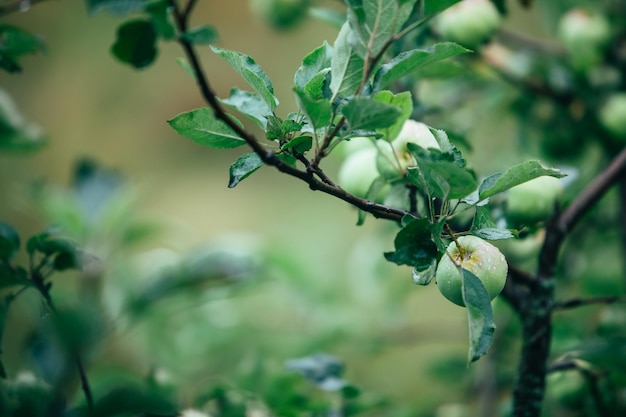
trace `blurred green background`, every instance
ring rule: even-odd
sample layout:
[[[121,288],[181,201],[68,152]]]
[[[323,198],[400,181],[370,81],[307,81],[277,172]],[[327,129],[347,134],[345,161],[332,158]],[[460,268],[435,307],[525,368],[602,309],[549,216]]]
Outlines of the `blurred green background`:
[[[285,360],[325,352],[338,357],[347,364],[346,379],[358,386],[374,411],[377,405],[393,404],[394,415],[439,416],[491,415],[503,387],[510,387],[515,373],[518,331],[516,319],[501,299],[494,302],[498,332],[491,354],[467,368],[467,312],[442,298],[434,285],[419,288],[411,283],[411,269],[386,263],[381,253],[392,250],[397,226],[369,218],[362,227],[355,227],[358,212],[341,201],[308,189],[305,184],[265,167],[233,189],[227,189],[229,165],[246,150],[209,150],[176,135],[166,122],[177,114],[204,105],[192,79],[175,61],[183,54],[177,44],[160,42],[157,63],[140,72],[117,62],[109,52],[121,19],[103,13],[90,16],[81,2],[46,1],[5,20],[42,37],[49,53],[23,58],[24,74],[0,74],[0,84],[14,99],[25,116],[45,129],[47,144],[34,153],[0,153],[0,220],[13,224],[25,239],[54,223],[64,224],[95,259],[84,272],[65,273],[54,279],[53,295],[59,304],[75,308],[89,325],[75,324],[95,340],[87,360],[89,373],[97,392],[105,392],[123,377],[154,377],[161,384],[175,386],[182,408],[194,406],[197,398],[219,385],[271,396],[272,388],[284,393]],[[478,92],[467,85],[476,80],[459,76],[454,84],[423,82],[417,86],[422,100],[446,104],[446,113],[426,115],[426,123],[463,133],[475,152],[462,148],[469,163],[485,175],[533,157],[532,146],[521,149],[510,107],[517,97],[512,88],[482,68],[472,68],[492,86]],[[250,54],[270,76],[281,104],[277,112],[283,117],[295,109],[292,77],[307,52],[336,37],[337,29],[310,17],[292,29],[277,32],[251,11],[249,1],[200,1],[191,24],[213,24],[220,36],[218,46]],[[3,342],[3,360],[11,376],[54,361],[41,352],[55,352],[39,342],[44,331],[37,325],[41,311],[33,293],[20,299],[12,306]],[[91,213],[81,212],[70,189],[75,164],[84,157],[123,175],[125,187]],[[224,98],[233,86],[245,88],[244,81],[205,46],[200,54],[214,89]],[[505,26],[544,37],[539,9],[523,10],[513,1]],[[617,262],[602,262],[613,290]],[[323,167],[334,178],[340,160],[330,157]],[[75,378],[66,384],[75,402],[82,402]],[[481,392],[480,404],[472,412],[458,407],[454,403],[477,403],[475,393]],[[568,326],[557,327],[570,341]],[[333,7],[338,1],[315,2]]]
[[[0,83],[13,97],[25,117],[42,126],[48,139],[45,148],[28,154],[0,154],[0,218],[16,226],[23,237],[42,231],[59,211],[33,197],[34,185],[44,183],[56,191],[70,185],[73,168],[78,159],[88,157],[105,167],[120,171],[132,190],[122,218],[110,222],[91,247],[105,264],[103,298],[112,315],[107,345],[97,350],[90,369],[95,379],[107,369],[128,367],[141,375],[160,368],[193,393],[217,381],[249,378],[258,361],[272,374],[281,374],[285,360],[323,351],[340,357],[348,366],[346,377],[364,390],[403,403],[415,401],[429,407],[449,390],[428,375],[430,365],[452,352],[463,370],[467,346],[466,311],[447,303],[434,287],[414,287],[409,269],[384,262],[382,251],[392,250],[396,226],[368,219],[363,227],[355,227],[357,212],[342,202],[310,190],[301,183],[266,167],[234,189],[227,189],[228,167],[243,150],[213,152],[188,141],[170,129],[166,121],[180,112],[204,105],[193,82],[174,59],[183,54],[176,44],[160,44],[157,64],[140,72],[118,63],[109,52],[120,19],[103,13],[90,17],[81,4],[49,1],[6,20],[40,36],[48,46],[48,54],[25,57],[22,75],[0,74]],[[332,42],[338,31],[329,25],[311,18],[289,31],[276,31],[253,14],[247,1],[200,2],[192,22],[214,24],[221,38],[217,45],[251,54],[270,76],[281,103],[277,111],[284,116],[295,108],[291,82],[304,54],[326,41]],[[115,309],[131,289],[137,291],[151,282],[150,272],[202,248],[244,250],[252,241],[251,251],[270,258],[268,267],[255,274],[253,286],[232,297],[209,291],[156,305],[141,321],[131,322]],[[32,366],[23,350],[29,331],[20,320],[8,327],[3,349],[10,374],[25,370]],[[225,97],[232,86],[244,87],[242,79],[206,48],[200,49],[203,62],[218,94]],[[158,231],[139,245],[115,247],[116,228],[125,228],[125,215],[156,224]],[[56,284],[53,294],[71,305],[78,296],[71,276]],[[326,169],[334,177],[339,162],[331,158]],[[13,310],[27,309],[25,301]]]

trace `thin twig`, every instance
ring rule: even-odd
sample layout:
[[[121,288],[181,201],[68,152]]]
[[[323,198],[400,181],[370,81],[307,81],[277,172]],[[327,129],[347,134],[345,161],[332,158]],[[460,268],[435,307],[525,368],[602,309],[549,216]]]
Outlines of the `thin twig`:
[[[551,365],[547,370],[547,373],[552,373],[561,371],[574,370],[578,371],[587,381],[589,386],[590,394],[595,404],[599,416],[604,417],[611,417],[612,415],[611,411],[603,398],[599,385],[599,380],[603,375],[595,369],[591,368],[589,364],[580,360],[573,358],[563,360]]]
[[[604,297],[599,297],[581,298],[568,300],[559,302],[555,302],[553,309],[556,310],[564,310],[569,309],[596,304],[611,304],[621,302],[626,302],[626,297],[622,296],[608,296]]]
[[[212,109],[216,118],[222,121],[230,127],[234,133],[244,139],[247,143],[266,165],[274,166],[279,171],[297,178],[307,183],[311,190],[318,190],[338,198],[358,208],[371,214],[375,217],[399,221],[409,212],[403,210],[378,204],[371,201],[354,196],[326,179],[320,180],[314,177],[312,170],[302,171],[284,162],[273,152],[267,149],[251,134],[233,120],[225,111],[219,102],[215,93],[211,87],[194,48],[191,42],[183,36],[178,36],[178,42],[182,47],[195,73],[198,86],[203,98]],[[170,0],[175,22],[178,30],[182,35],[187,29],[189,16],[184,15],[175,0]],[[321,171],[315,171],[319,176]]]
[[[83,391],[87,405],[90,411],[94,409],[94,401],[92,392],[83,361],[80,354],[77,350],[72,349],[75,362],[81,383],[81,387]],[[44,282],[44,278],[38,271],[31,271],[31,280],[43,298],[51,312],[58,318],[59,314],[50,294],[50,285]]]

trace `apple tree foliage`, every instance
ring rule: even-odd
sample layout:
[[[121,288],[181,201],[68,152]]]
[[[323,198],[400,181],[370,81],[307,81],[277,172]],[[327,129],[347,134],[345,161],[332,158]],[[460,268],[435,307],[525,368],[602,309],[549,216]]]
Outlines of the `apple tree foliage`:
[[[509,33],[494,34],[513,1],[463,0],[346,0],[341,12],[316,8],[313,15],[338,26],[338,36],[303,54],[301,65],[294,69],[292,92],[297,106],[286,105],[292,97],[276,97],[271,79],[253,57],[227,48],[228,38],[219,42],[212,25],[188,26],[197,1],[86,0],[89,13],[110,12],[123,18],[110,51],[121,62],[140,70],[155,63],[161,42],[178,42],[186,57],[179,61],[205,101],[205,106],[172,116],[168,123],[178,134],[214,152],[238,147],[243,150],[230,167],[228,187],[232,188],[271,167],[304,183],[312,190],[328,194],[357,208],[359,225],[369,216],[398,224],[393,250],[380,255],[390,262],[412,267],[413,282],[424,286],[434,280],[438,262],[451,255],[446,251],[459,237],[471,235],[503,246],[539,234],[535,269],[527,272],[509,260],[508,280],[503,296],[517,313],[521,324],[521,348],[510,416],[540,416],[549,373],[569,370],[580,372],[592,395],[594,415],[615,415],[608,404],[612,400],[616,412],[625,408],[618,398],[609,400],[599,386],[600,368],[573,353],[549,365],[553,311],[582,305],[622,301],[617,293],[593,299],[554,300],[559,253],[566,237],[613,184],[623,182],[626,174],[624,81],[626,38],[626,12],[626,1],[611,1],[571,11],[564,5],[545,6],[555,22],[562,16],[558,30],[562,44],[559,48]],[[441,78],[456,88],[463,68],[476,72],[475,85],[506,81],[520,92],[510,106],[527,137],[538,137],[537,143],[551,161],[560,163],[559,157],[576,156],[592,137],[602,149],[593,178],[560,203],[557,197],[549,197],[540,219],[529,214],[522,222],[507,217],[506,192],[542,177],[565,178],[565,172],[533,159],[509,166],[501,172],[487,173],[472,165],[470,148],[449,123],[429,128],[439,148],[407,143],[410,163],[400,176],[369,175],[366,195],[353,195],[325,172],[325,159],[350,141],[363,141],[383,157],[407,120],[423,118],[425,106],[415,85],[422,79]],[[50,278],[56,272],[84,266],[90,256],[54,230],[28,238],[26,246],[13,226],[0,222],[0,288],[19,288],[3,298],[3,321],[13,299],[27,288],[34,288],[60,323],[78,318],[57,309],[50,295]],[[174,415],[176,408],[167,395],[135,388],[94,399],[81,355],[90,338],[68,336],[63,340],[78,370],[86,402],[77,415],[116,415],[117,411]],[[458,268],[469,331],[468,363],[487,355],[497,333],[491,299],[477,274]],[[356,394],[341,378],[341,366],[332,358],[322,355],[293,360],[288,366],[324,390],[340,390],[346,401]],[[0,67],[9,72],[21,72],[20,56],[45,49],[41,40],[21,29],[0,24]],[[38,132],[20,118],[8,98],[3,99],[1,148],[30,147],[42,140]],[[247,83],[247,89],[232,88],[228,97],[218,97],[211,86],[211,69],[204,71],[197,49],[206,48],[223,60]],[[288,27],[303,18],[310,2],[253,1],[259,14],[277,27]],[[196,263],[182,263],[175,272],[187,277],[176,285],[197,285]],[[173,289],[165,273],[161,287],[133,304],[137,309]],[[238,407],[226,393],[216,389],[212,397],[226,409]],[[28,268],[16,264],[13,258],[23,245],[28,255]],[[89,181],[99,178],[92,169],[77,172],[77,178]],[[263,134],[254,134],[244,122],[252,122]],[[488,68],[491,77],[480,78],[481,68]],[[529,1],[518,2],[525,7],[541,7]],[[534,111],[539,102],[550,111]],[[8,377],[0,361],[0,377]],[[463,30],[476,30],[466,39]],[[479,8],[487,5],[489,9],[483,16]],[[302,408],[315,413],[314,404]]]

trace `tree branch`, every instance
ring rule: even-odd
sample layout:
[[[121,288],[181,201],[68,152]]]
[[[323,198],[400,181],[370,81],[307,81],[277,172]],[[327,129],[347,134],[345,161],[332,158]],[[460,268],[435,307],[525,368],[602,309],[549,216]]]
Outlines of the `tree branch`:
[[[215,117],[227,124],[231,129],[247,143],[266,165],[274,166],[279,171],[297,178],[307,183],[311,190],[318,190],[338,198],[358,208],[371,214],[375,217],[396,221],[400,221],[409,212],[375,203],[371,201],[354,196],[333,183],[317,171],[310,169],[303,171],[291,166],[279,159],[277,154],[265,148],[255,137],[240,126],[225,111],[219,102],[215,93],[209,83],[192,43],[183,36],[179,36],[178,41],[182,48],[194,71],[198,87],[205,101],[213,110]],[[183,33],[187,30],[189,16],[182,11],[175,0],[170,0],[175,22],[179,33]],[[322,181],[314,177],[314,172],[321,176]]]
[[[626,302],[626,297],[622,296],[607,296],[605,297],[599,297],[581,298],[568,300],[559,302],[555,302],[553,310],[564,310],[569,309],[596,304],[611,304],[619,302]]]
[[[626,147],[614,159],[605,170],[594,179],[562,213],[556,215],[547,225],[545,239],[539,258],[539,266],[536,278],[537,285],[529,288],[529,295],[523,300],[518,300],[520,307],[519,313],[523,324],[523,345],[518,377],[514,391],[514,417],[540,417],[545,389],[546,364],[549,354],[552,328],[551,315],[555,306],[554,297],[554,274],[560,248],[565,238],[594,204],[598,201],[611,186],[620,180],[626,170]]]

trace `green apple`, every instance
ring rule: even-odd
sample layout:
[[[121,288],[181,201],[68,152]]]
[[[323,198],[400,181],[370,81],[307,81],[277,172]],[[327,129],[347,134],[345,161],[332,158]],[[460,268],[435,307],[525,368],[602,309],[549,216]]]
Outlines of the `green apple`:
[[[461,251],[454,241],[447,247],[447,253],[441,259],[437,267],[436,276],[437,285],[442,295],[450,301],[460,306],[465,306],[462,294],[462,278],[458,267],[471,271],[481,281],[491,299],[495,298],[504,288],[508,271],[508,267],[505,257],[495,246],[476,236],[463,236],[457,238]]]
[[[376,166],[376,157],[377,153],[376,149],[372,147],[358,150],[347,157],[342,164],[338,173],[338,184],[346,191],[359,197],[364,198],[372,183],[379,175]]]
[[[557,30],[557,36],[568,52],[573,66],[577,69],[586,70],[598,64],[601,60],[602,51],[609,41],[611,36],[611,31],[609,23],[601,14],[592,12],[579,8],[575,8],[570,10],[562,16],[559,22]]]
[[[462,0],[444,11],[433,21],[434,30],[447,40],[453,41],[470,48],[476,47],[488,40],[496,31],[499,27],[501,22],[501,17],[498,11],[494,5],[490,0]]]
[[[431,148],[440,149],[438,142],[426,124],[409,119],[405,121],[401,130],[397,137],[391,142],[380,141],[379,149],[379,153],[376,160],[376,165],[379,172],[383,177],[389,180],[394,180],[402,177],[406,174],[407,168],[415,166],[415,161],[407,147],[410,142],[426,149]]]
[[[252,11],[276,29],[288,29],[298,23],[306,14],[309,4],[309,0],[251,0],[251,5]]]
[[[626,92],[612,94],[600,108],[598,116],[601,123],[615,138],[623,142],[626,142]]]
[[[506,214],[508,219],[515,225],[521,225],[535,223],[548,219],[554,212],[555,206],[561,197],[564,189],[562,181],[557,178],[546,176],[542,176],[521,184],[510,189],[508,193]]]

